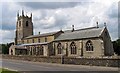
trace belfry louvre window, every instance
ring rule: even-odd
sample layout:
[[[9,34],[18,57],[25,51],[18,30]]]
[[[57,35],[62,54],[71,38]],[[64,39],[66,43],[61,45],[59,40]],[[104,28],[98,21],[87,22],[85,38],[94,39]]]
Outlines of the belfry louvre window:
[[[57,50],[58,54],[62,54],[62,44],[60,43],[59,42],[57,46],[58,52]]]
[[[21,21],[19,21],[19,27],[21,27]]]
[[[26,27],[28,27],[28,21],[26,21]]]
[[[73,42],[70,44],[71,54],[77,54],[77,51],[75,42]]]
[[[92,41],[88,40],[86,43],[86,51],[93,51],[93,46]]]

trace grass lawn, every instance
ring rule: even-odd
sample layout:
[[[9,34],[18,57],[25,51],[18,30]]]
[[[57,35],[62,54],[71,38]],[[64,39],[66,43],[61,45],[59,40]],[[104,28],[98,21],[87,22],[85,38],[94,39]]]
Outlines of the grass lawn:
[[[15,71],[11,71],[6,69],[0,68],[0,73],[19,73]]]

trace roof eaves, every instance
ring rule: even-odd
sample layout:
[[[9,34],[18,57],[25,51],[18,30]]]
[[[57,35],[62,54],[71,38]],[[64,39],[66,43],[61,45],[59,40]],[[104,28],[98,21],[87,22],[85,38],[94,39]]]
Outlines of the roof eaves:
[[[54,42],[57,41],[66,41],[73,40],[77,40],[88,39],[95,38],[99,38],[99,36],[94,36],[96,37],[92,37],[82,38],[70,39],[62,39],[54,40]]]

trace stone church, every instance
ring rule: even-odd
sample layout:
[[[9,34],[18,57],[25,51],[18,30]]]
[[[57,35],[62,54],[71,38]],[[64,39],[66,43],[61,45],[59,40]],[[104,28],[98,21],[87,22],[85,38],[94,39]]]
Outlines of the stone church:
[[[9,50],[9,55],[27,55],[44,56],[60,56],[62,55],[70,57],[95,57],[112,56],[114,54],[113,47],[112,45],[110,36],[106,26],[101,28],[97,26],[98,27],[93,27],[81,29],[74,29],[74,25],[72,25],[72,29],[70,30],[62,30],[54,32],[50,32],[42,34],[40,33],[37,35],[33,35],[33,30],[32,13],[30,17],[26,15],[25,17],[24,12],[25,11],[22,11],[22,15],[17,14],[16,30],[15,43],[15,44],[10,47]]]

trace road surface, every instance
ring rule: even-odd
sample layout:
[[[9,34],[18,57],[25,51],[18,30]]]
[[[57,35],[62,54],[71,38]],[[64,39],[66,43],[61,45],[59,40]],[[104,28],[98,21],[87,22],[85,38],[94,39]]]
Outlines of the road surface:
[[[78,65],[74,65],[62,64],[48,63],[34,62],[26,61],[16,60],[2,59],[3,60],[0,59],[1,64],[2,62],[2,67],[5,68],[7,68],[11,70],[20,71],[32,71],[30,72],[35,71],[87,71],[85,72],[92,71],[97,71],[97,72],[98,73],[98,71],[112,71],[110,72],[114,71],[117,71],[115,72],[118,73],[118,68],[116,67],[106,67],[94,66],[90,66]],[[116,73],[114,72],[112,72],[114,73]]]

